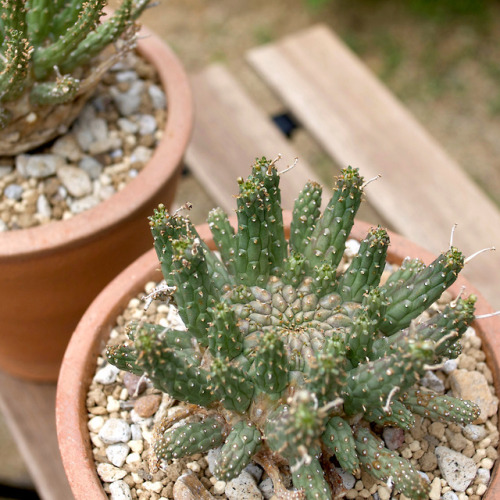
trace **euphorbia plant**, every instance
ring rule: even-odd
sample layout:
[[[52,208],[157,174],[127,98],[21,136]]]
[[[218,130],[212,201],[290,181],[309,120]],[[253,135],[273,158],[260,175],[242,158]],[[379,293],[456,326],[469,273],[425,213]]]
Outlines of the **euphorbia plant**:
[[[70,125],[106,70],[118,60],[124,52],[132,47],[137,27],[134,22],[151,0],[124,0],[107,21],[101,22],[105,0],[0,0],[0,33],[2,40],[0,47],[0,155],[13,155],[36,147],[52,139]],[[121,38],[124,43],[122,47],[104,56],[100,53]]]
[[[166,283],[160,290],[172,298],[187,329],[170,330],[158,325],[139,323],[129,327],[130,343],[108,348],[109,361],[121,368],[148,377],[156,388],[185,403],[182,410],[165,419],[157,428],[154,449],[158,460],[170,460],[220,447],[214,475],[225,482],[237,476],[252,459],[261,464],[273,481],[276,493],[285,493],[279,469],[290,471],[294,487],[309,499],[330,499],[340,492],[334,463],[356,475],[363,469],[376,478],[392,482],[396,489],[412,499],[428,498],[428,483],[407,460],[386,448],[375,432],[377,426],[393,426],[408,430],[415,424],[414,414],[467,425],[479,416],[478,408],[470,402],[417,389],[415,385],[426,370],[460,353],[459,339],[474,319],[474,296],[459,298],[426,321],[414,321],[455,281],[465,262],[462,253],[453,246],[427,267],[419,260],[407,260],[381,285],[390,237],[382,227],[373,228],[361,242],[359,251],[345,271],[339,269],[365,184],[357,169],[343,169],[326,209],[320,213],[321,187],[315,183],[306,184],[295,203],[288,242],[285,238],[279,188],[280,175],[272,161],[257,160],[248,179],[239,181],[236,232],[221,209],[214,209],[207,218],[221,258],[208,249],[187,217],[158,208],[150,222],[156,249]]]

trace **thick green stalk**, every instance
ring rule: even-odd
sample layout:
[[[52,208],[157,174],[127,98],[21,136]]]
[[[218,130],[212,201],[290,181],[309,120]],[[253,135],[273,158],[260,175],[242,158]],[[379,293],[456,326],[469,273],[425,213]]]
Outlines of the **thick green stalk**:
[[[53,70],[54,66],[59,66],[70,57],[71,53],[78,45],[95,27],[101,15],[106,0],[89,0],[85,1],[76,21],[68,28],[66,32],[62,35],[50,45],[37,47],[34,52],[32,57],[34,73],[37,79],[42,79],[48,76]]]
[[[412,320],[437,300],[441,295],[456,279],[464,264],[464,257],[456,248],[452,248],[447,252],[442,254],[431,264],[416,274],[402,285],[389,289],[387,296],[390,302],[386,314],[387,321],[381,325],[381,331],[386,335],[391,335],[408,326]]]
[[[336,288],[343,300],[347,302],[350,301],[361,302],[365,294],[373,287],[378,286],[384,269],[385,261],[389,242],[389,238],[386,230],[380,227],[375,229],[371,229],[368,235],[361,243],[359,252],[354,258],[345,273],[339,278]]]
[[[345,244],[354,223],[354,218],[360,204],[363,191],[363,178],[359,175],[358,170],[349,167],[341,171],[341,175],[337,180],[335,191],[324,212],[317,222],[311,235],[310,242],[306,247],[304,251],[308,268],[311,269],[325,261],[335,269],[341,261],[345,248]]]
[[[304,254],[305,248],[309,243],[315,226],[321,214],[320,210],[321,202],[322,187],[315,182],[309,181],[301,191],[294,204],[290,229],[290,240],[289,238],[290,249],[300,254]]]

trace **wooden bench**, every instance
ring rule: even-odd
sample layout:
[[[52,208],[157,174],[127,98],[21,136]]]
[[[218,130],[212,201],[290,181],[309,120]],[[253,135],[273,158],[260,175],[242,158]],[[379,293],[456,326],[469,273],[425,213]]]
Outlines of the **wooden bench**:
[[[253,50],[247,55],[250,62],[300,124],[317,140],[332,159],[332,179],[334,174],[333,164],[358,166],[367,179],[382,174],[382,179],[371,184],[366,191],[368,201],[382,222],[434,252],[446,249],[452,224],[459,223],[454,242],[468,254],[494,244],[500,247],[500,213],[424,129],[327,27],[316,26],[271,44]],[[235,177],[246,176],[255,156],[283,154],[283,168],[302,155],[278,129],[223,65],[213,65],[192,78],[196,110],[195,127],[192,142],[186,156],[187,165],[214,202],[231,213],[234,208]],[[71,497],[58,454],[53,417],[55,386],[25,383],[0,373],[0,408],[5,416],[25,458],[41,497],[48,500],[67,500]],[[495,290],[500,274],[500,253],[480,257],[467,266],[468,276],[496,306],[500,307],[500,298]],[[284,207],[291,208],[294,198],[307,179],[317,180],[319,175],[302,159],[296,168],[282,177]]]

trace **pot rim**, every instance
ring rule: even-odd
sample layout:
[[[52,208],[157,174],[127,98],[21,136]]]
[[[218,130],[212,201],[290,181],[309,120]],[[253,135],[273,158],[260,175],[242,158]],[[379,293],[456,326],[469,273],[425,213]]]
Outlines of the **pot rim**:
[[[85,498],[107,499],[98,476],[94,463],[87,424],[86,397],[89,386],[95,372],[95,360],[105,345],[116,318],[126,306],[131,298],[141,292],[148,281],[157,280],[162,278],[155,250],[151,249],[134,262],[112,281],[92,303],[76,328],[65,354],[59,376],[56,399],[56,421],[59,446],[66,474],[73,492],[77,500]],[[497,334],[500,330],[500,316],[477,320],[474,325],[483,341],[483,349],[486,355],[488,364],[493,373],[496,393],[500,393],[500,339]],[[390,245],[388,250],[387,261],[400,264],[405,257],[418,257],[428,264],[434,260],[435,256],[418,245],[397,234],[389,231]],[[494,311],[479,291],[464,278],[459,276],[456,282],[449,290],[456,297],[465,285],[467,294],[475,294],[478,299],[476,305],[476,315],[488,314]],[[494,500],[496,494],[500,495],[499,458],[495,464],[488,489],[482,500]],[[363,239],[372,225],[362,221],[356,221],[350,236],[358,240]],[[196,227],[201,237],[210,245],[211,233],[208,224]],[[290,212],[284,212],[285,226],[289,227],[291,216]],[[77,496],[79,491],[84,496]]]
[[[156,68],[167,99],[167,119],[163,134],[151,157],[137,177],[108,199],[101,202],[96,206],[67,220],[62,220],[31,228],[0,233],[0,259],[29,257],[35,254],[52,252],[54,248],[71,248],[78,245],[83,241],[99,238],[102,233],[110,231],[124,219],[132,218],[134,213],[147,203],[153,193],[159,192],[160,184],[157,179],[173,176],[181,160],[191,135],[193,110],[191,91],[187,76],[177,57],[169,46],[147,28],[141,27],[137,48],[138,52]]]

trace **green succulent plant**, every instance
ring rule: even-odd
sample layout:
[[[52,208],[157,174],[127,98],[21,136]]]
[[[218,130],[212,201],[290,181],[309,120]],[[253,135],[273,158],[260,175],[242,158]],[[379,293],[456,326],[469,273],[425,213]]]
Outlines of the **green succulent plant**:
[[[14,155],[40,145],[56,136],[63,126],[69,125],[104,73],[131,45],[136,28],[134,22],[147,6],[151,0],[123,0],[119,7],[105,23],[100,21],[107,0],[0,0],[0,33],[2,41],[0,47],[0,155]],[[100,61],[96,59],[102,51],[121,37],[129,42],[124,48]]]
[[[345,248],[363,192],[364,182],[357,169],[346,168],[337,179],[332,198],[321,214],[321,186],[309,181],[294,204],[289,241],[285,239],[279,185],[280,175],[272,161],[257,159],[247,180],[239,179],[236,232],[221,209],[212,210],[207,218],[220,258],[202,241],[188,218],[178,213],[170,214],[161,205],[149,219],[165,282],[163,292],[171,295],[187,330],[172,330],[142,322],[129,327],[129,342],[108,348],[109,361],[122,369],[147,376],[156,388],[185,403],[183,409],[157,427],[154,450],[158,459],[168,461],[220,447],[215,469],[216,479],[227,481],[237,476],[252,459],[261,465],[273,480],[276,493],[285,493],[279,471],[289,470],[295,488],[308,499],[329,499],[339,494],[342,486],[334,466],[357,475],[363,469],[379,480],[391,481],[396,489],[412,499],[426,499],[429,485],[407,460],[385,447],[374,431],[381,426],[393,426],[408,430],[414,425],[416,415],[467,425],[479,416],[478,408],[470,402],[417,389],[415,384],[430,366],[460,354],[459,339],[474,318],[474,296],[459,298],[424,322],[412,321],[437,300],[456,279],[465,262],[462,254],[453,246],[426,267],[420,260],[407,260],[380,286],[389,242],[387,231],[378,226],[369,232],[346,270],[339,271]]]

